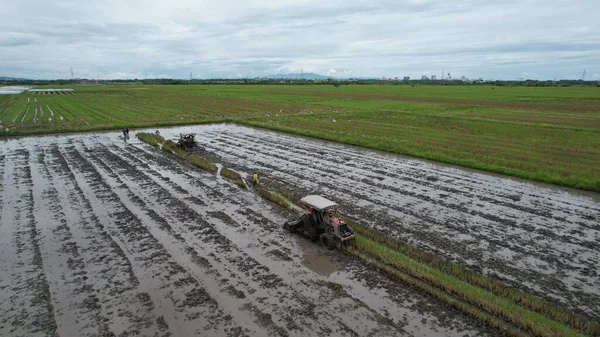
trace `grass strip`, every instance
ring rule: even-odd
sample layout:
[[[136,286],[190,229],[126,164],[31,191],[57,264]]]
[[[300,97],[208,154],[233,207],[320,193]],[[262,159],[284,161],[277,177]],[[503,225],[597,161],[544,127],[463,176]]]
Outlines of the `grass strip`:
[[[384,264],[402,271],[482,309],[495,316],[503,319],[519,327],[535,336],[543,337],[548,336],[584,336],[580,332],[546,316],[523,307],[511,300],[494,294],[486,290],[445,273],[440,270],[421,262],[416,261],[401,253],[358,234],[352,242],[355,249]]]
[[[177,147],[177,144],[173,141],[169,139],[170,140],[167,140],[163,143],[162,148],[164,151],[172,153]]]
[[[217,171],[217,166],[211,162],[206,158],[198,155],[196,154],[190,154],[186,156],[188,157],[184,157],[194,165],[200,168],[210,172],[212,173],[216,173]]]
[[[524,337],[529,335],[514,326],[499,318],[486,312],[475,306],[461,300],[429,284],[399,270],[381,262],[373,259],[353,246],[346,246],[345,251],[350,254],[355,256],[379,269],[393,279],[399,280],[413,287],[430,295],[444,303],[466,314],[467,316],[475,318],[483,322],[489,326],[497,329],[508,336],[515,337]]]
[[[242,176],[237,172],[234,171],[226,167],[223,167],[220,172],[220,175],[233,182],[242,188],[247,189],[247,187],[243,180]]]
[[[211,162],[206,158],[198,155],[190,153],[183,149],[177,147],[177,144],[171,140],[165,140],[162,136],[150,133],[138,133],[137,136],[140,140],[157,147],[161,147],[164,151],[177,154],[178,156],[188,161],[194,165],[209,172],[216,173],[217,169],[216,165]]]
[[[187,159],[188,156],[192,154],[190,153],[184,149],[177,147],[175,147],[174,151],[178,156],[182,158]]]
[[[295,205],[290,201],[277,192],[271,191],[263,187],[256,187],[255,190],[259,196],[265,199],[281,206],[292,211],[296,210]]]
[[[489,291],[498,296],[506,298],[533,311],[543,314],[554,320],[567,325],[584,333],[595,336],[600,334],[600,324],[587,318],[575,314],[563,308],[558,307],[547,301],[506,285],[499,281],[476,272],[471,271],[464,267],[446,260],[440,257],[416,247],[404,243],[399,240],[386,235],[376,230],[358,223],[350,219],[343,219],[354,229],[356,233],[362,236],[405,255],[414,260],[421,262],[437,269],[445,273],[456,277],[461,280],[477,286]]]
[[[141,132],[136,134],[136,135],[140,140],[145,142],[151,145],[156,147],[160,147],[165,141],[165,140],[162,136],[150,133],[147,133]]]

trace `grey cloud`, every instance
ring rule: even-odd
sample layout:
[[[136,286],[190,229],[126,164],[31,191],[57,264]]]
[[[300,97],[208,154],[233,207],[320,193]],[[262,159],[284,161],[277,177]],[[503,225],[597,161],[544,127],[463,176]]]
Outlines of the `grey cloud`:
[[[294,0],[275,2],[268,0],[204,2],[177,0],[116,1],[110,0],[99,2],[23,0],[6,5],[6,20],[0,21],[0,57],[3,71],[27,77],[53,77],[73,67],[81,77],[114,76],[139,77],[162,76],[186,78],[190,71],[203,77],[258,76],[281,71],[311,71],[326,74],[334,68],[339,75],[368,76],[417,76],[444,68],[457,75],[499,77],[516,75],[526,72],[552,77],[574,77],[575,69],[588,68],[590,73],[598,72],[600,56],[600,26],[594,13],[600,12],[600,3],[594,0],[569,1],[565,0],[495,1],[487,0],[455,2],[418,0],[410,1],[383,0],[368,2],[353,0],[340,1]]]

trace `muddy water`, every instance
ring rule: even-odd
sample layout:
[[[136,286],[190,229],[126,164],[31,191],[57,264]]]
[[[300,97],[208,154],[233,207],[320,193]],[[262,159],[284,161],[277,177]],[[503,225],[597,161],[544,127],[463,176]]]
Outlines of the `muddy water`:
[[[281,224],[292,215],[217,176],[199,171],[163,152],[136,141],[124,143],[117,132],[60,136],[28,137],[0,141],[0,336],[120,336],[440,336],[495,335],[477,323],[400,284],[395,283],[354,259],[326,251],[309,241],[289,235],[281,229]]]
[[[445,256],[453,260],[600,320],[600,198],[599,194],[507,177],[332,143],[233,125],[213,125],[168,129],[162,132],[174,138],[181,132],[196,132],[203,149],[229,165],[248,173],[257,168],[271,184],[294,185],[304,193],[321,193],[339,202],[344,212],[391,235]]]

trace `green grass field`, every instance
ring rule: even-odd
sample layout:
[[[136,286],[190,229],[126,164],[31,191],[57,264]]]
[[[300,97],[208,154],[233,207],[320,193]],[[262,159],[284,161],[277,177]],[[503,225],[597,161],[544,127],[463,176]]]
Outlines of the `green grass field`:
[[[5,135],[94,130],[127,127],[137,127],[231,121],[336,141],[542,181],[593,190],[600,191],[600,87],[532,87],[369,85],[229,85],[92,85],[70,87],[77,91],[73,94],[40,94],[0,95],[0,121]]]

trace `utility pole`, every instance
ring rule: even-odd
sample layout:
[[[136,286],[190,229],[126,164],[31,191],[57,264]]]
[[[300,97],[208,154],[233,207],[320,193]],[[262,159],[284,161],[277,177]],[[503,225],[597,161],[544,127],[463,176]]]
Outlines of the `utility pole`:
[[[582,81],[585,81],[586,69],[583,70]]]

